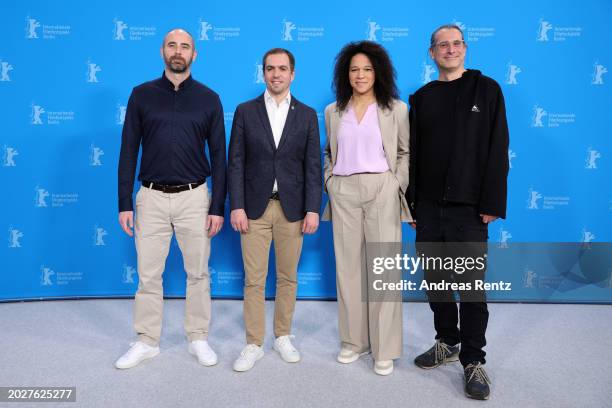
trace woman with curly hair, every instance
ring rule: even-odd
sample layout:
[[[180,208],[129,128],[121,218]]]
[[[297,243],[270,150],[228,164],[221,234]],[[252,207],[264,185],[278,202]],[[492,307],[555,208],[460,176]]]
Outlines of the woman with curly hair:
[[[356,361],[361,355],[371,351],[375,362],[374,371],[382,376],[393,372],[393,361],[402,355],[402,311],[401,292],[377,291],[368,268],[368,262],[390,248],[397,249],[401,242],[401,221],[412,221],[404,196],[408,184],[409,126],[407,105],[399,99],[394,70],[390,57],[382,46],[369,41],[347,43],[336,57],[333,84],[337,100],[325,108],[327,139],[325,153],[324,178],[329,200],[322,219],[332,221],[336,263],[339,328],[341,348],[336,360],[346,364]]]

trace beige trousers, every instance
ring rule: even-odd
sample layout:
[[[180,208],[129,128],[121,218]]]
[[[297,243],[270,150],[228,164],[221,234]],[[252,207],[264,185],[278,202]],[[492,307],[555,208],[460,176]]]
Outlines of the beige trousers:
[[[389,360],[399,358],[402,352],[402,309],[401,296],[395,301],[372,299],[365,285],[373,285],[367,275],[367,243],[401,243],[400,199],[398,193],[399,183],[391,172],[377,174],[357,174],[349,176],[333,176],[328,181],[327,187],[330,198],[337,277],[337,296],[340,339],[343,347],[361,353],[370,349],[375,360]]]
[[[289,335],[291,331],[291,324],[295,306],[297,283],[297,267],[301,252],[303,239],[303,235],[301,231],[302,221],[290,222],[286,219],[278,200],[270,200],[264,213],[259,219],[249,220],[249,228],[247,233],[241,234],[241,243],[243,260],[245,271],[244,302],[244,318],[247,344],[255,344],[260,346],[264,343],[265,329],[265,286],[268,269],[268,264],[271,241],[274,240],[276,263],[276,290],[274,320],[274,333],[276,337]]]
[[[137,255],[139,283],[135,298],[134,317],[134,327],[140,340],[152,346],[158,345],[161,333],[163,309],[163,297],[162,276],[172,236],[175,233],[183,258],[187,279],[184,325],[185,333],[189,341],[207,339],[211,310],[210,287],[208,264],[210,249],[210,240],[205,225],[210,203],[206,183],[191,190],[169,194],[143,187],[137,193],[135,211],[135,240]]]

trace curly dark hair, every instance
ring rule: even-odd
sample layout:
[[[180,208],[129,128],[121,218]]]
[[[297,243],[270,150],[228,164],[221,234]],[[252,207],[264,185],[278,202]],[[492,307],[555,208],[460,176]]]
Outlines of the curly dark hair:
[[[393,99],[399,99],[399,92],[396,83],[396,73],[391,60],[385,48],[375,42],[369,41],[360,41],[358,42],[351,42],[344,46],[336,57],[335,63],[333,83],[332,87],[336,95],[337,108],[341,111],[345,109],[353,93],[349,78],[349,70],[352,57],[357,54],[361,53],[367,56],[373,65],[375,77],[374,88],[374,92],[378,106],[390,109],[392,104]]]

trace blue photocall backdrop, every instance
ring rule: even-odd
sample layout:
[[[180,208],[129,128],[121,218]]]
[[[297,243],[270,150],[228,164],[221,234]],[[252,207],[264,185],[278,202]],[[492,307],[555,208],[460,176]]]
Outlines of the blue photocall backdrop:
[[[441,24],[455,22],[463,28],[468,46],[466,67],[479,69],[499,82],[505,95],[510,132],[508,218],[490,225],[491,246],[530,242],[608,242],[612,240],[612,212],[610,116],[612,76],[607,71],[612,65],[609,22],[612,15],[612,3],[606,0],[584,1],[578,7],[571,1],[465,2],[362,1],[282,3],[282,7],[269,7],[259,2],[238,1],[213,3],[185,0],[176,5],[160,2],[131,1],[79,2],[33,0],[0,4],[0,92],[2,103],[0,111],[0,184],[2,188],[0,227],[7,238],[0,247],[0,300],[92,296],[133,296],[138,283],[134,242],[121,231],[117,221],[117,168],[122,125],[128,98],[133,86],[160,76],[164,67],[158,51],[164,34],[171,28],[182,27],[193,33],[199,55],[193,66],[193,76],[219,93],[224,107],[228,142],[233,112],[237,104],[264,92],[260,58],[267,49],[280,46],[290,49],[298,59],[292,94],[318,111],[321,129],[321,146],[326,142],[322,111],[332,101],[331,76],[335,54],[347,41],[367,39],[378,41],[388,49],[396,66],[402,99],[438,75],[427,53],[431,31]],[[492,264],[488,272],[489,279],[513,281],[512,293],[490,293],[489,300],[576,302],[612,302],[611,263],[601,265],[596,281],[584,281],[561,290],[568,276],[579,276],[580,269],[560,273],[553,265],[540,261],[527,264],[506,259],[506,265],[517,265],[501,275]],[[305,238],[298,274],[300,298],[335,298],[335,267],[330,223],[322,223],[318,233]],[[243,271],[239,238],[226,221],[223,231],[213,240],[210,264],[212,292],[215,297],[242,297]],[[173,241],[164,278],[165,295],[184,296],[185,276],[178,246]],[[274,274],[269,274],[267,295],[274,294]],[[412,241],[415,233],[405,224],[404,241]],[[408,299],[423,299],[423,293],[407,293]]]

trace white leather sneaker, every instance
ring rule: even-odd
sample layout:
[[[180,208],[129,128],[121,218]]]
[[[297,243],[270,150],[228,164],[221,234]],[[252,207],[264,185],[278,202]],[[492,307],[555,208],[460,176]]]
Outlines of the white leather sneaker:
[[[154,347],[140,341],[130,343],[130,349],[115,362],[115,367],[119,369],[126,369],[134,367],[146,359],[150,359],[156,356],[160,353],[159,347]]]
[[[235,361],[233,367],[234,371],[243,372],[250,370],[255,364],[259,360],[264,356],[263,348],[254,344],[247,344],[243,349],[239,357]]]
[[[280,355],[282,359],[286,362],[290,363],[294,363],[299,362],[301,358],[300,354],[296,348],[292,344],[290,339],[294,336],[288,335],[284,335],[286,336],[281,336],[275,339],[273,347]]]
[[[357,360],[362,355],[370,353],[368,352],[370,351],[362,353],[361,354],[346,348],[342,348],[337,356],[337,361],[344,364],[348,364],[353,362]]]
[[[206,340],[196,340],[189,343],[188,349],[189,353],[196,356],[199,363],[205,366],[212,366],[218,363],[218,358],[216,354],[212,349]]]
[[[394,364],[393,360],[378,360],[380,361],[375,361],[374,370],[376,374],[384,376],[388,375],[392,373],[394,368]]]

